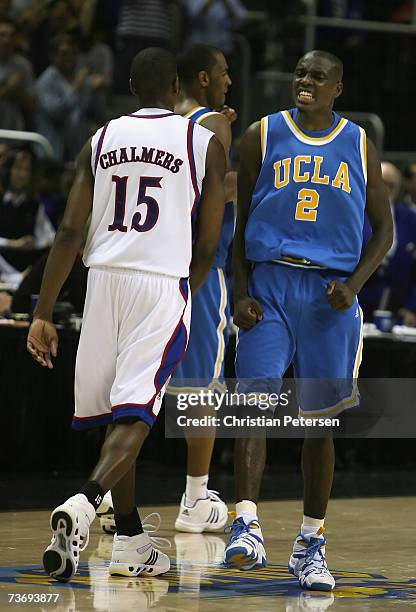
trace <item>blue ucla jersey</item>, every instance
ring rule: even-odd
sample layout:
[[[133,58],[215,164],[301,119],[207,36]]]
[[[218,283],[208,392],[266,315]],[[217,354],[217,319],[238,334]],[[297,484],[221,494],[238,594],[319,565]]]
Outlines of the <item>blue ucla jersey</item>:
[[[235,226],[235,218],[233,202],[227,202],[225,205],[223,222],[219,241],[212,268],[220,268],[225,267],[229,247],[233,239]],[[193,121],[193,122],[201,124],[205,119],[218,113],[206,107],[196,107],[183,116]]]
[[[333,113],[333,124],[329,129],[311,132],[300,127],[297,122],[297,108],[267,116],[261,120],[262,165],[254,191],[245,233],[246,255],[251,262],[280,261],[299,262],[349,273],[355,269],[361,254],[366,194],[367,164],[366,159],[366,134],[361,127]]]

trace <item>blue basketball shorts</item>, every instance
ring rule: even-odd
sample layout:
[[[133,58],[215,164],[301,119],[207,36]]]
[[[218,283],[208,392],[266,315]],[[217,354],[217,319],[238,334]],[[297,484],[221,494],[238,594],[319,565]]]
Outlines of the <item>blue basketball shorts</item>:
[[[224,359],[227,340],[227,328],[230,315],[228,290],[223,268],[212,268],[206,281],[192,300],[191,323],[190,334],[186,354],[175,371],[169,383],[167,394],[174,394],[190,392],[196,388],[208,388],[214,390],[222,391],[226,389],[224,381]]]
[[[356,382],[362,354],[362,312],[356,297],[351,308],[345,311],[335,311],[330,305],[327,298],[327,286],[331,280],[345,281],[346,277],[330,271],[288,266],[283,264],[266,262],[254,265],[249,281],[249,295],[258,300],[263,309],[263,319],[259,321],[249,330],[239,330],[236,354],[236,372],[240,391],[278,392],[281,380],[290,364],[294,367],[300,415],[312,413],[316,416],[335,415],[347,408],[356,407],[360,401]]]

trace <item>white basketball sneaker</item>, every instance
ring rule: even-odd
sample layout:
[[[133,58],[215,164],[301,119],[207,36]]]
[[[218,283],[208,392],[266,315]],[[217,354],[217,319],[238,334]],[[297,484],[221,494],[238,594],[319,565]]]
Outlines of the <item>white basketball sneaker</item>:
[[[209,565],[218,564],[222,563],[224,555],[225,543],[223,539],[218,535],[208,534],[207,535],[195,534],[179,533],[174,536],[174,541],[176,548],[176,561],[178,572],[181,566],[186,567],[190,565],[194,565],[200,568],[205,568]]]
[[[208,498],[196,500],[192,505],[188,503],[185,494],[182,496],[179,513],[175,522],[175,529],[182,532],[199,533],[206,531],[215,531],[223,529],[227,521],[228,515],[228,510],[227,506],[220,498],[217,491],[208,490]]]
[[[263,538],[259,523],[255,520],[250,521],[247,525],[242,517],[237,517],[230,526],[223,531],[232,535],[226,545],[224,557],[224,566],[231,568],[236,568],[242,570],[249,570],[266,566],[267,564]]]
[[[297,598],[291,597],[286,604],[286,612],[324,612],[334,604],[335,600],[334,595],[330,592],[322,593],[324,592],[302,591]]]
[[[294,543],[292,554],[290,558],[288,566],[289,572],[298,577],[300,585],[303,589],[319,591],[330,591],[334,589],[335,585],[335,581],[328,568],[325,557],[325,550],[326,540],[323,534],[325,529],[321,528],[316,534],[308,536],[299,534]]]
[[[45,551],[43,557],[43,564],[46,572],[52,577],[59,581],[68,582],[77,571],[80,553],[87,547],[89,539],[89,527],[95,517],[95,508],[82,493],[71,497],[52,512],[50,520],[53,536],[50,544]]]
[[[96,514],[99,519],[101,528],[104,533],[113,535],[116,531],[116,528],[114,516],[113,502],[112,501],[111,491],[108,491],[104,496],[102,501],[100,505],[97,509]]]
[[[148,576],[154,576],[165,573],[170,569],[170,561],[168,556],[155,548],[163,546],[171,546],[169,540],[152,536],[148,534],[157,531],[161,522],[159,513],[152,513],[143,520],[144,533],[134,536],[114,535],[112,554],[109,570],[110,575],[117,576],[135,577],[139,575]],[[153,516],[157,517],[159,521],[157,525],[146,524],[145,521],[149,520]]]
[[[164,606],[160,600],[167,595],[169,588],[169,581],[164,579],[145,577],[139,578],[132,578],[119,581],[117,579],[109,581],[105,588],[99,586],[96,591],[100,593],[100,599],[94,597],[94,609],[110,612],[125,612],[128,610],[143,612],[149,609],[157,610],[160,612],[164,612],[170,608]]]

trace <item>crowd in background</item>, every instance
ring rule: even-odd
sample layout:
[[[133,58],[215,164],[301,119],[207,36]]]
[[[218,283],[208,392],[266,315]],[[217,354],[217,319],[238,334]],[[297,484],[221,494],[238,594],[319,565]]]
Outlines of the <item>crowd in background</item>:
[[[52,157],[41,147],[11,140],[0,140],[0,281],[6,290],[23,286],[24,300],[20,291],[0,291],[0,312],[30,311],[30,293],[36,293],[46,255],[63,212],[75,158],[85,140],[122,105],[129,93],[128,84],[130,61],[139,50],[148,46],[161,46],[176,52],[190,43],[201,42],[219,47],[227,56],[233,83],[227,102],[238,109],[245,92],[239,71],[240,58],[236,35],[243,36],[250,49],[251,74],[266,70],[290,71],[303,51],[304,33],[297,17],[305,12],[302,0],[145,0],[0,0],[0,129],[34,131],[45,137],[52,147]],[[399,169],[390,163],[383,163],[383,176],[389,190],[394,219],[394,242],[382,265],[365,286],[360,297],[366,320],[371,321],[375,309],[391,310],[399,322],[416,327],[416,163]],[[389,124],[392,83],[400,84],[404,74],[409,92],[404,101],[394,90],[396,115],[400,114],[403,130],[407,109],[403,107],[411,97],[410,70],[416,60],[406,37],[402,37],[394,55],[383,38],[385,62],[375,63],[372,55],[363,56],[363,49],[380,39],[371,32],[321,29],[317,31],[316,45],[337,52],[346,64],[345,109],[377,111],[385,120],[388,135],[395,132],[397,117]],[[363,0],[317,0],[318,14],[322,16],[401,22],[411,21],[411,0],[381,0],[376,3]],[[72,284],[67,291],[77,313],[82,311],[82,299],[75,289],[78,282],[82,288],[86,277],[80,257]],[[367,88],[363,94],[354,71],[359,65],[359,76],[368,73],[373,87]],[[398,60],[402,69],[393,74]],[[365,226],[364,241],[371,230]],[[245,126],[237,124],[235,129],[241,131]]]

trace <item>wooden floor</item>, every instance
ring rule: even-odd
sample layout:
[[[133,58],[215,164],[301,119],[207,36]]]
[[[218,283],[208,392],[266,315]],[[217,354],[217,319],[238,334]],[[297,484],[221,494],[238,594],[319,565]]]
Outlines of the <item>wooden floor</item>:
[[[107,568],[112,542],[111,537],[100,534],[98,522],[92,526],[90,544],[81,558],[80,571],[69,586],[54,582],[44,574],[40,561],[42,553],[50,538],[47,512],[0,513],[0,610],[90,611],[133,612],[147,610],[197,612],[241,612],[244,605],[244,612],[280,611],[291,612],[346,611],[405,611],[416,608],[416,563],[414,525],[416,513],[416,497],[335,500],[331,502],[327,527],[327,558],[337,580],[337,587],[331,595],[300,591],[297,581],[288,574],[286,567],[293,540],[297,533],[302,505],[296,501],[268,502],[259,506],[269,565],[260,571],[240,572],[220,567],[226,537],[221,534],[199,535],[175,533],[173,527],[177,507],[146,508],[141,513],[142,519],[147,512],[159,510],[163,521],[159,535],[169,538],[172,546],[169,552],[173,567],[164,577],[135,579],[108,578]],[[9,604],[9,599],[14,593],[15,601]]]

